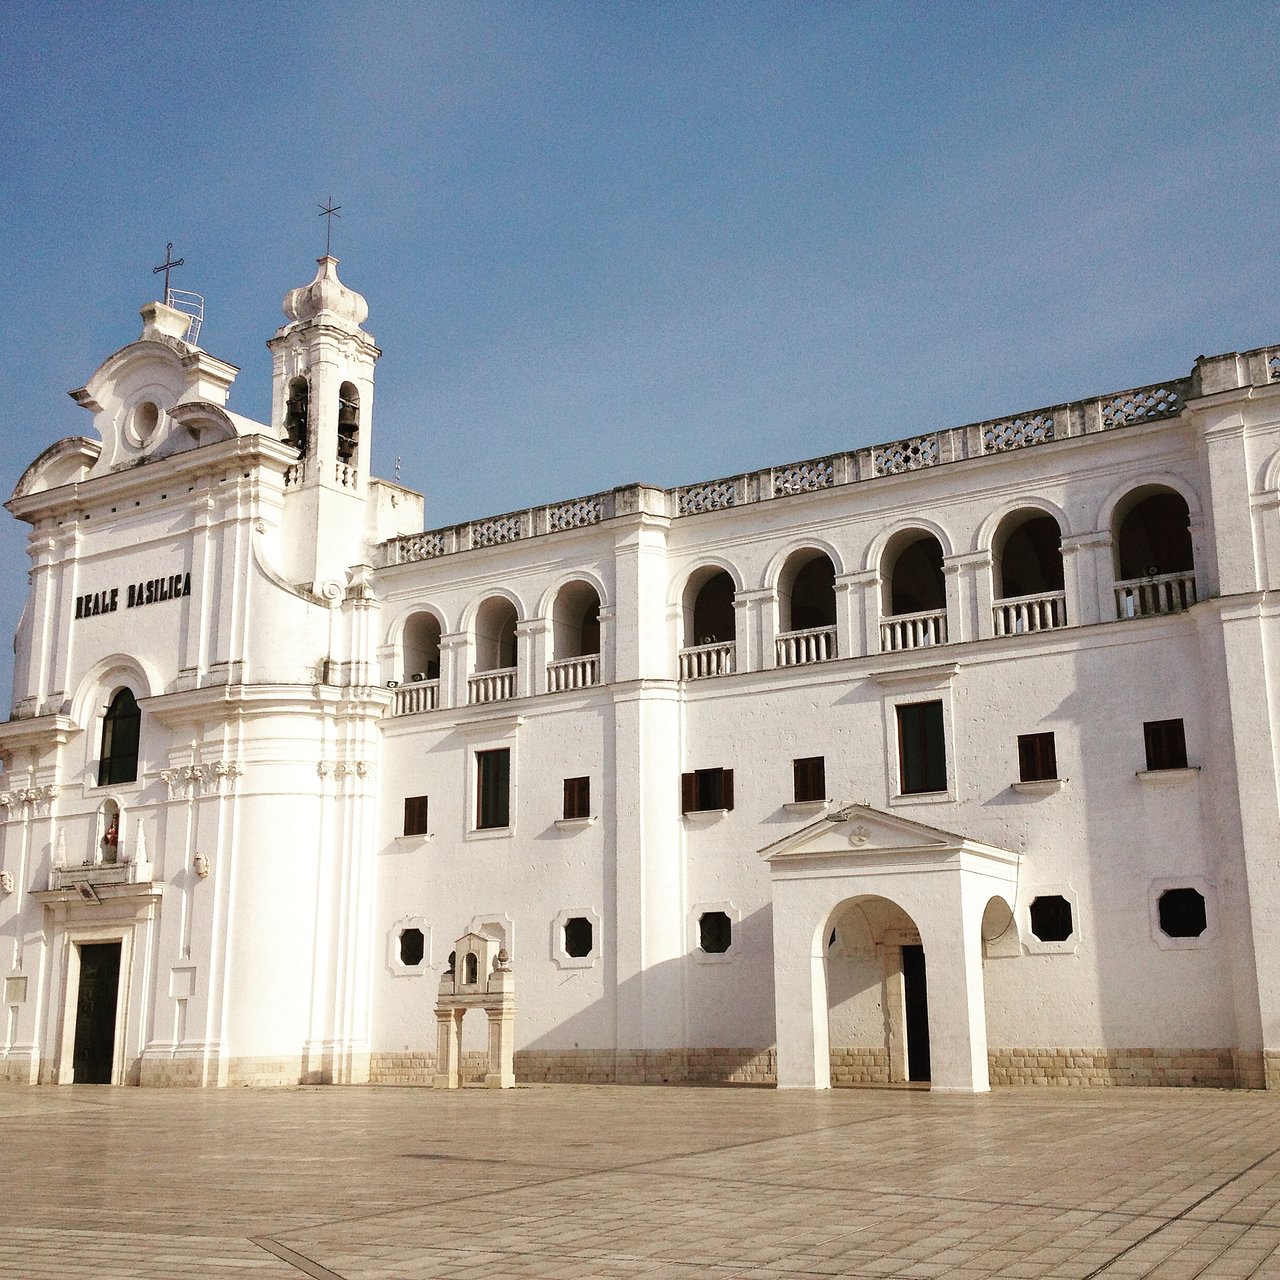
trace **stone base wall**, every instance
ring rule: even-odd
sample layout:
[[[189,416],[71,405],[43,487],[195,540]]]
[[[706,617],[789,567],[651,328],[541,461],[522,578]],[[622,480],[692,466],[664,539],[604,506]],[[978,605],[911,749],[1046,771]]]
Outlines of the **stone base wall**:
[[[886,1084],[890,1079],[888,1050],[882,1047],[843,1047],[830,1050],[832,1085]]]
[[[35,1085],[39,1077],[39,1063],[37,1057],[7,1057],[0,1060],[0,1083]]]
[[[1280,1089],[1280,1050],[1254,1051],[1223,1049],[1094,1048],[995,1048],[988,1053],[992,1086],[1107,1086],[1257,1088]],[[514,1054],[517,1083],[642,1084],[681,1083],[736,1083],[770,1085],[776,1083],[776,1049],[771,1048],[704,1048],[660,1051],[568,1050],[523,1050]],[[884,1084],[889,1080],[888,1056],[884,1047],[839,1047],[831,1050],[831,1076],[833,1085]],[[369,1083],[430,1086],[437,1065],[433,1052],[375,1052],[370,1059]],[[231,1058],[226,1064],[228,1086],[297,1086],[303,1079],[302,1059],[286,1058]],[[128,1082],[150,1087],[199,1087],[205,1071],[199,1058],[144,1058],[127,1072]],[[42,1074],[35,1059],[0,1058],[0,1084],[35,1084]],[[487,1071],[487,1055],[481,1051],[464,1054],[462,1072],[464,1083],[481,1084]]]
[[[303,1066],[302,1057],[281,1058],[253,1057],[231,1058],[226,1063],[227,1075],[226,1082],[228,1086],[252,1086],[297,1085],[302,1078]]]
[[[611,1049],[521,1050],[514,1054],[514,1072],[519,1083],[618,1083],[651,1084],[684,1082],[773,1084],[776,1080],[776,1056],[774,1048],[703,1048],[684,1050],[618,1052]],[[431,1053],[405,1051],[373,1053],[370,1062],[370,1083],[430,1085],[436,1069],[436,1057]],[[482,1053],[465,1054],[461,1070],[465,1083],[481,1083],[487,1070],[487,1056]]]
[[[1249,1082],[1257,1077],[1247,1063],[1238,1062],[1242,1055],[1230,1049],[1170,1049],[1138,1048],[1112,1049],[1062,1048],[1020,1048],[991,1050],[988,1055],[991,1085],[1107,1086],[1112,1085],[1150,1087],[1254,1087]],[[1275,1087],[1280,1086],[1280,1053],[1275,1064]]]

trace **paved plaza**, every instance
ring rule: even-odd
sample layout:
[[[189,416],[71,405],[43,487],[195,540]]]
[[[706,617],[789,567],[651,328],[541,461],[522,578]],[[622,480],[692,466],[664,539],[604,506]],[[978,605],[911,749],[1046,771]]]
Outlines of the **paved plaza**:
[[[743,1088],[542,1086],[446,1094],[411,1088],[162,1091],[85,1086],[0,1091],[0,1276],[89,1280],[140,1277],[374,1280],[381,1277],[643,1277],[664,1280],[818,1277],[1159,1277],[1163,1278],[1280,1276],[1280,1098],[1263,1093],[1186,1090],[1005,1090],[978,1097],[948,1097],[910,1090],[841,1090],[819,1095]]]

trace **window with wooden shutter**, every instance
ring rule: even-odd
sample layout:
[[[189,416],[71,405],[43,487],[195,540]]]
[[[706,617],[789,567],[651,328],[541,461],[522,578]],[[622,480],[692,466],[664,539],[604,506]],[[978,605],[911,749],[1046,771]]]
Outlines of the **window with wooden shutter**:
[[[500,749],[477,752],[477,793],[476,824],[477,830],[509,827],[510,749]]]
[[[732,809],[734,805],[733,770],[720,768],[698,770],[681,775],[681,812],[685,813]]]
[[[939,701],[898,705],[897,709],[900,781],[901,794],[914,794],[946,791],[947,783],[943,704]]]
[[[406,797],[404,801],[404,835],[423,835],[428,833],[428,797],[424,796]]]
[[[1187,758],[1184,725],[1181,718],[1143,723],[1146,754],[1146,769],[1151,770],[1183,769],[1187,767]]]
[[[826,799],[825,767],[825,758],[821,756],[793,759],[794,802],[800,803],[821,801]]]
[[[567,820],[584,819],[590,817],[590,777],[577,777],[564,779],[563,798],[563,818]]]
[[[1032,734],[1018,735],[1019,780],[1023,782],[1057,780],[1056,748],[1053,731]]]

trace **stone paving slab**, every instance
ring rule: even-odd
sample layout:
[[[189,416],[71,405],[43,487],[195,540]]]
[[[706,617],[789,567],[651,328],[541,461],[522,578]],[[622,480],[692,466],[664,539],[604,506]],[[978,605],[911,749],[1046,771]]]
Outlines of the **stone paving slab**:
[[[500,1277],[785,1280],[820,1277],[1109,1280],[1219,1280],[1280,1276],[1280,1095],[1192,1090],[1003,1090],[977,1098],[942,1097],[918,1090],[841,1090],[820,1094],[753,1089],[550,1086],[443,1094],[412,1088],[177,1090],[0,1087],[0,1278],[114,1280],[118,1277],[257,1277],[261,1280]]]

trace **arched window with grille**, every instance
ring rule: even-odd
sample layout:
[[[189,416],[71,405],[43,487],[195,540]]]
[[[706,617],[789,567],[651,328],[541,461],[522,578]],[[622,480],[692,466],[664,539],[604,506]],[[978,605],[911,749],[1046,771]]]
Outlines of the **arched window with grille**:
[[[98,782],[99,786],[131,782],[137,780],[140,730],[140,710],[134,695],[130,689],[126,687],[120,689],[112,698],[103,718]]]

